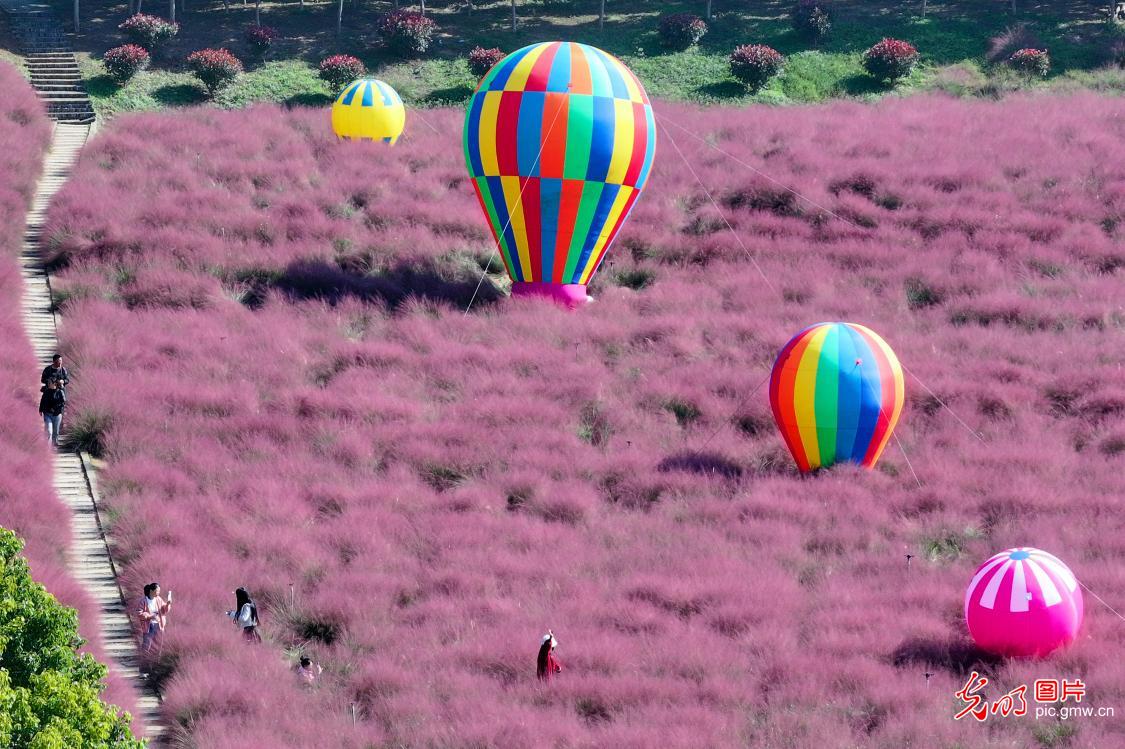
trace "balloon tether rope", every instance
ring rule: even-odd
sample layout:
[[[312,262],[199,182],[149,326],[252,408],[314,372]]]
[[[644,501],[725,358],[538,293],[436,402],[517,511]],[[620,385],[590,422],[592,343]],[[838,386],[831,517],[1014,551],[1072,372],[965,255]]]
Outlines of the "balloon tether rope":
[[[1125,621],[1125,617],[1099,596],[1082,581],[1076,578],[1077,582],[1098,601],[1116,616],[1123,621]]]

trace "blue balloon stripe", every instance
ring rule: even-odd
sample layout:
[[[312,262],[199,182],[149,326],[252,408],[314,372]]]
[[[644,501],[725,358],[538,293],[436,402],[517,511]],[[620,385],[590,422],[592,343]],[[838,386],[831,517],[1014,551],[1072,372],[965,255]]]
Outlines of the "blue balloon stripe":
[[[355,96],[361,85],[361,81],[356,81],[349,85],[349,86],[344,92],[341,97],[341,102],[343,105],[350,106]]]
[[[361,106],[366,107],[371,107],[373,103],[372,85],[371,81],[363,81],[363,93]]]
[[[480,120],[485,96],[478,95],[473,97],[469,108],[467,124],[465,130],[465,149],[470,159],[470,172],[472,176],[482,175],[484,171],[481,156],[479,140],[480,136]]]
[[[569,91],[571,66],[571,44],[565,43],[560,45],[553,61],[548,79],[547,90],[553,92],[565,93]]]
[[[880,373],[875,353],[859,333],[849,328],[856,345],[856,357],[861,359],[860,369],[861,373],[861,405],[856,437],[852,452],[852,460],[858,462],[862,461],[873,436],[881,410],[881,398]]]
[[[647,129],[646,146],[646,150],[643,163],[635,185],[638,190],[642,189],[647,181],[654,160],[656,137],[656,132],[654,116],[651,106],[645,104],[644,109]]]
[[[592,101],[593,106],[592,121],[593,119],[590,157],[587,169],[586,180],[593,181],[605,182],[613,153],[615,138],[616,110],[613,97],[595,96]]]
[[[545,92],[524,91],[520,98],[519,116],[517,134],[517,162],[519,175],[527,177],[537,177],[540,173],[539,155],[542,144],[543,118],[546,96]]]
[[[487,90],[494,90],[492,91],[504,90],[511,75],[514,69],[519,63],[536,45],[529,45],[513,53],[499,64],[496,74],[489,83]]]
[[[848,326],[835,326],[839,333],[836,337],[838,345],[838,360],[840,370],[837,395],[837,421],[836,452],[837,460],[852,460],[860,417],[862,390],[861,370],[854,363],[858,357],[856,350],[856,332]]]
[[[630,95],[626,83],[619,69],[611,62],[603,51],[597,48],[591,47],[592,52],[596,55],[603,69],[610,84],[610,95],[616,98],[630,100]]]
[[[552,178],[543,178],[538,180],[539,190],[539,205],[541,217],[541,278],[536,280],[554,282],[554,267],[558,238],[558,225],[561,208],[562,179]]]

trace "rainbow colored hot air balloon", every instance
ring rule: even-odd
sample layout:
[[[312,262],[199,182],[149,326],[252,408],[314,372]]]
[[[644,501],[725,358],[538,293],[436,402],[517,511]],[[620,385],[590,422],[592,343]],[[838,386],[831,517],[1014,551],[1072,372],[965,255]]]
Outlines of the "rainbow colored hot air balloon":
[[[387,84],[374,78],[364,78],[352,82],[340,94],[331,108],[331,118],[333,130],[338,137],[357,139],[381,140],[387,143],[394,144],[403,131],[405,122],[405,108],[399,95]]]
[[[966,591],[964,604],[966,623],[975,642],[985,651],[1004,656],[1043,656],[1074,641],[1083,621],[1083,597],[1075,576],[1065,564],[1052,554],[1032,547],[1016,547],[994,555],[978,568]]]
[[[770,400],[775,420],[800,470],[805,472],[847,460],[871,468],[877,462],[892,434],[904,404],[904,377],[895,354],[882,338],[866,327],[851,323],[819,323],[805,329],[792,338],[780,352],[772,370],[770,382]]]
[[[655,123],[648,97],[639,81],[618,59],[596,48],[578,43],[550,42],[527,46],[499,61],[482,80],[469,105],[464,128],[464,150],[468,170],[511,279],[514,295],[543,294],[573,305],[587,300],[586,288],[646,183],[655,152]]]

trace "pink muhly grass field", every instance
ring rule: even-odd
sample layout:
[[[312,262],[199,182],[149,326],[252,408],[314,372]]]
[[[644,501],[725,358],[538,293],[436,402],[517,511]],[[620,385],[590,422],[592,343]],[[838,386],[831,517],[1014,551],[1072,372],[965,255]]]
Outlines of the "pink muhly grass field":
[[[23,554],[28,558],[35,581],[42,583],[60,602],[79,611],[80,633],[88,641],[84,649],[105,662],[100,640],[97,605],[67,571],[66,552],[71,540],[69,511],[56,495],[52,482],[51,459],[38,412],[40,368],[23,327],[21,308],[23,285],[18,261],[27,210],[33,196],[51,136],[51,126],[35,92],[12,65],[0,61],[0,146],[0,414],[4,415],[0,422],[0,526],[13,530],[26,541]],[[134,699],[127,686],[111,676],[104,699],[131,711]]]
[[[998,663],[971,648],[961,616],[963,590],[977,565],[997,550],[1028,543],[1051,551],[1119,609],[1125,578],[1125,394],[1122,365],[1125,182],[1125,120],[1120,100],[1083,97],[978,102],[923,98],[808,108],[726,110],[657,105],[662,141],[652,182],[593,285],[597,302],[573,314],[539,301],[507,300],[489,279],[470,315],[463,314],[492,246],[461,161],[459,111],[428,111],[396,147],[335,141],[323,112],[269,108],[123,116],[95,139],[53,207],[47,233],[65,302],[64,351],[75,361],[74,410],[93,425],[109,462],[103,482],[127,586],[158,579],[178,596],[162,659],[167,714],[200,746],[935,746],[1033,743],[1034,719],[951,720],[969,669],[986,669],[1000,693],[1037,677],[1084,678],[1088,704],[1125,707],[1125,629],[1091,596],[1080,641],[1042,664]],[[802,479],[772,424],[764,382],[777,350],[800,328],[825,319],[859,322],[879,332],[932,393],[908,376],[908,402],[897,436],[875,472],[844,466]],[[266,645],[247,648],[223,614],[240,584],[258,597]],[[564,672],[547,688],[535,683],[534,652],[548,626],[558,635]],[[1080,745],[1108,746],[1121,738],[1119,720],[1071,721]],[[305,690],[286,671],[296,649],[325,665],[319,689]],[[807,201],[697,142],[673,122],[807,196]],[[673,138],[719,206],[718,211],[676,153]]]

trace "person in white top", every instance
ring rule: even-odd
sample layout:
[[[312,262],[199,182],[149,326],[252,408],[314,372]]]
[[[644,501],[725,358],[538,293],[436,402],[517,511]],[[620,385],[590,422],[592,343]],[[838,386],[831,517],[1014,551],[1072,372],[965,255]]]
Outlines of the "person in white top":
[[[137,613],[142,625],[142,641],[141,648],[142,656],[150,654],[160,634],[165,628],[171,605],[171,591],[167,602],[160,596],[161,591],[159,583],[153,582],[144,587],[144,596],[141,601]]]
[[[236,608],[226,612],[227,616],[234,620],[242,629],[246,641],[260,642],[261,638],[257,630],[259,623],[256,606],[245,588],[240,587],[235,591],[236,599]]]

